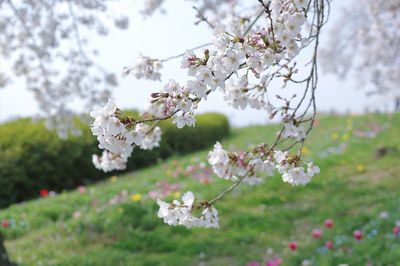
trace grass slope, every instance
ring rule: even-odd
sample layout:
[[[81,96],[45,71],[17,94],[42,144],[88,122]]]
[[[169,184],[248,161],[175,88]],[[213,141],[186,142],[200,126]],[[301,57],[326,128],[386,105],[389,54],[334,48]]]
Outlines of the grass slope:
[[[300,265],[304,259],[312,260],[315,265],[337,265],[341,263],[352,265],[365,265],[368,261],[376,265],[400,265],[400,238],[390,234],[396,219],[400,220],[400,174],[399,154],[394,151],[380,158],[373,156],[377,147],[387,146],[400,148],[400,114],[351,117],[322,117],[307,142],[305,151],[321,169],[321,173],[306,187],[294,187],[282,182],[278,176],[269,179],[262,185],[254,187],[240,186],[239,189],[217,204],[221,221],[219,230],[193,229],[166,226],[156,215],[157,206],[154,201],[145,196],[158,180],[166,180],[173,183],[183,183],[182,192],[191,190],[200,198],[209,199],[230,184],[213,176],[211,185],[205,185],[189,177],[171,177],[165,169],[165,163],[172,169],[178,165],[183,167],[191,164],[194,158],[207,158],[206,150],[182,157],[170,159],[158,165],[97,184],[88,188],[86,193],[70,192],[13,206],[0,212],[0,220],[7,219],[11,221],[10,227],[1,229],[7,239],[6,245],[12,259],[22,265],[80,265],[198,265],[201,261],[208,265],[243,265],[252,260],[264,262],[267,258],[266,249],[273,250],[275,255],[283,259],[283,265]],[[232,136],[222,142],[224,146],[232,146],[244,149],[250,145],[268,140],[278,130],[276,126],[257,126],[234,130]],[[321,228],[325,218],[333,218],[336,226],[331,230],[325,230],[322,240],[314,240],[309,236],[313,228]],[[355,130],[367,130],[372,123],[380,125],[384,130],[374,138],[357,137],[352,134]],[[345,139],[348,147],[342,152],[329,155],[323,154],[329,147],[338,148]],[[354,229],[362,229],[365,235],[362,241],[354,241],[351,236]],[[296,240],[299,246],[297,251],[293,252],[286,246],[290,240]],[[332,239],[335,246],[333,250],[323,249],[324,241]],[[130,196],[137,193],[142,195],[140,202],[133,201]],[[383,210],[389,214],[389,219],[380,219],[379,215]],[[127,191],[128,197],[118,196],[123,190]],[[108,203],[113,196],[117,204],[112,205]]]

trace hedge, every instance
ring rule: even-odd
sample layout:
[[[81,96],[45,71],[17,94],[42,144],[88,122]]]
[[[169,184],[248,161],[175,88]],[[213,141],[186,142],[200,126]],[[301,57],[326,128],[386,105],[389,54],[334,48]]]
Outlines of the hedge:
[[[57,192],[93,182],[104,178],[111,173],[106,174],[94,168],[91,161],[91,154],[101,154],[96,138],[91,134],[89,126],[79,121],[78,125],[82,132],[81,137],[71,137],[66,140],[59,139],[55,133],[46,129],[42,121],[34,121],[30,119],[20,119],[0,125],[0,209],[12,203],[19,202],[29,199],[38,197],[40,190],[56,191]],[[133,155],[128,162],[127,172],[129,171],[153,164],[160,159],[166,158],[174,154],[185,153],[210,146],[218,140],[228,135],[230,130],[227,118],[220,114],[212,113],[195,116],[197,120],[195,128],[187,127],[179,129],[169,121],[164,121],[160,124],[163,133],[160,147],[150,151],[135,149]]]

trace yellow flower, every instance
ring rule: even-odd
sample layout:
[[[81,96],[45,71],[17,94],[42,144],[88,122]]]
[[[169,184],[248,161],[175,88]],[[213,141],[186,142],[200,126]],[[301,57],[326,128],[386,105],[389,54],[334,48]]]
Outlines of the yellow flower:
[[[110,180],[112,183],[116,183],[118,181],[118,177],[116,176],[112,176]]]
[[[303,155],[307,155],[310,154],[310,150],[306,147],[302,147],[301,152]]]
[[[174,199],[175,198],[179,198],[181,196],[181,192],[177,191],[176,190],[173,194]]]
[[[141,201],[141,197],[142,197],[140,193],[136,193],[138,194],[135,194],[131,196],[131,199],[133,202],[137,202]]]
[[[338,137],[339,136],[338,133],[335,132],[331,134],[331,138],[332,140],[336,140]]]
[[[343,141],[348,141],[350,137],[349,136],[348,134],[344,134],[342,138]]]
[[[360,172],[364,172],[365,170],[365,165],[363,164],[358,164],[356,167],[357,171]]]

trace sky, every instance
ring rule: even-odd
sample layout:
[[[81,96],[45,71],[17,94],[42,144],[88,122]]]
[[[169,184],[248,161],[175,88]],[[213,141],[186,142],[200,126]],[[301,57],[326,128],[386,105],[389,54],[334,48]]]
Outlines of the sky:
[[[166,1],[165,8],[166,14],[157,13],[151,17],[144,20],[139,13],[138,0],[133,4],[129,1],[116,1],[111,8],[116,12],[122,11],[130,16],[130,28],[124,31],[113,30],[108,36],[103,38],[97,37],[91,38],[93,44],[99,49],[100,55],[96,59],[99,63],[115,73],[120,73],[123,67],[132,64],[139,53],[155,58],[164,58],[181,53],[188,49],[212,41],[211,31],[204,25],[194,26],[195,13],[190,2],[181,0]],[[320,71],[316,98],[318,111],[330,112],[330,111],[359,113],[364,111],[366,106],[373,108],[380,105],[379,101],[365,96],[366,90],[358,88],[358,81],[352,76],[344,80]],[[162,83],[138,80],[133,77],[120,78],[118,87],[114,89],[113,96],[118,106],[122,108],[133,108],[144,109],[148,103],[149,94],[162,88],[163,84],[170,79],[174,79],[181,83],[188,79],[186,71],[180,69],[180,58],[166,63],[162,72],[163,78]],[[17,117],[35,115],[39,113],[38,106],[34,99],[33,94],[25,89],[22,83],[17,82],[14,86],[10,86],[4,89],[0,89],[0,122]],[[211,111],[221,112],[227,115],[233,125],[238,126],[265,123],[269,121],[262,111],[247,109],[243,111],[234,109],[225,103],[221,93],[215,93],[199,106],[199,113]],[[340,9],[351,1],[333,1],[330,20],[321,36],[321,47],[328,47],[329,31],[329,25],[336,23],[340,16]],[[302,55],[306,58],[311,56],[311,52],[307,51]]]

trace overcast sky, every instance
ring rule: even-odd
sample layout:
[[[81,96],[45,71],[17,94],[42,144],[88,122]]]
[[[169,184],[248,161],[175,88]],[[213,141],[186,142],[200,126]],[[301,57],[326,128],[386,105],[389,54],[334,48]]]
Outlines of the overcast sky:
[[[139,13],[137,4],[127,4],[128,1],[115,1],[113,8],[129,12],[131,21],[129,30],[123,31],[113,31],[107,37],[99,39],[93,41],[100,52],[99,61],[102,65],[119,74],[124,66],[131,64],[139,53],[156,58],[163,58],[183,52],[187,49],[210,41],[212,36],[209,29],[205,26],[193,26],[195,12],[191,7],[191,3],[182,0],[166,1],[165,9],[168,11],[166,15],[158,13],[144,21]],[[334,76],[320,71],[317,95],[317,103],[319,111],[329,111],[333,109],[342,112],[362,112],[366,106],[377,106],[377,100],[365,97],[365,90],[357,89],[357,81],[351,77],[346,80],[340,80]],[[168,62],[164,67],[163,76],[163,83],[136,80],[132,77],[120,80],[120,84],[114,91],[114,97],[119,107],[126,108],[144,108],[147,104],[149,94],[161,88],[164,82],[172,78],[183,83],[187,78],[186,72],[179,68],[180,60]],[[4,121],[15,117],[33,115],[39,113],[38,107],[31,93],[20,85],[5,88],[0,90],[0,121]],[[212,94],[199,108],[199,112],[212,111],[221,112],[228,115],[234,125],[241,126],[250,124],[266,122],[266,117],[262,112],[255,110],[238,111],[230,107],[224,102],[220,93]],[[339,16],[341,7],[351,1],[333,1],[330,20],[322,34],[321,47],[328,46],[329,24],[336,23]],[[305,52],[304,57],[310,56],[310,52]]]

